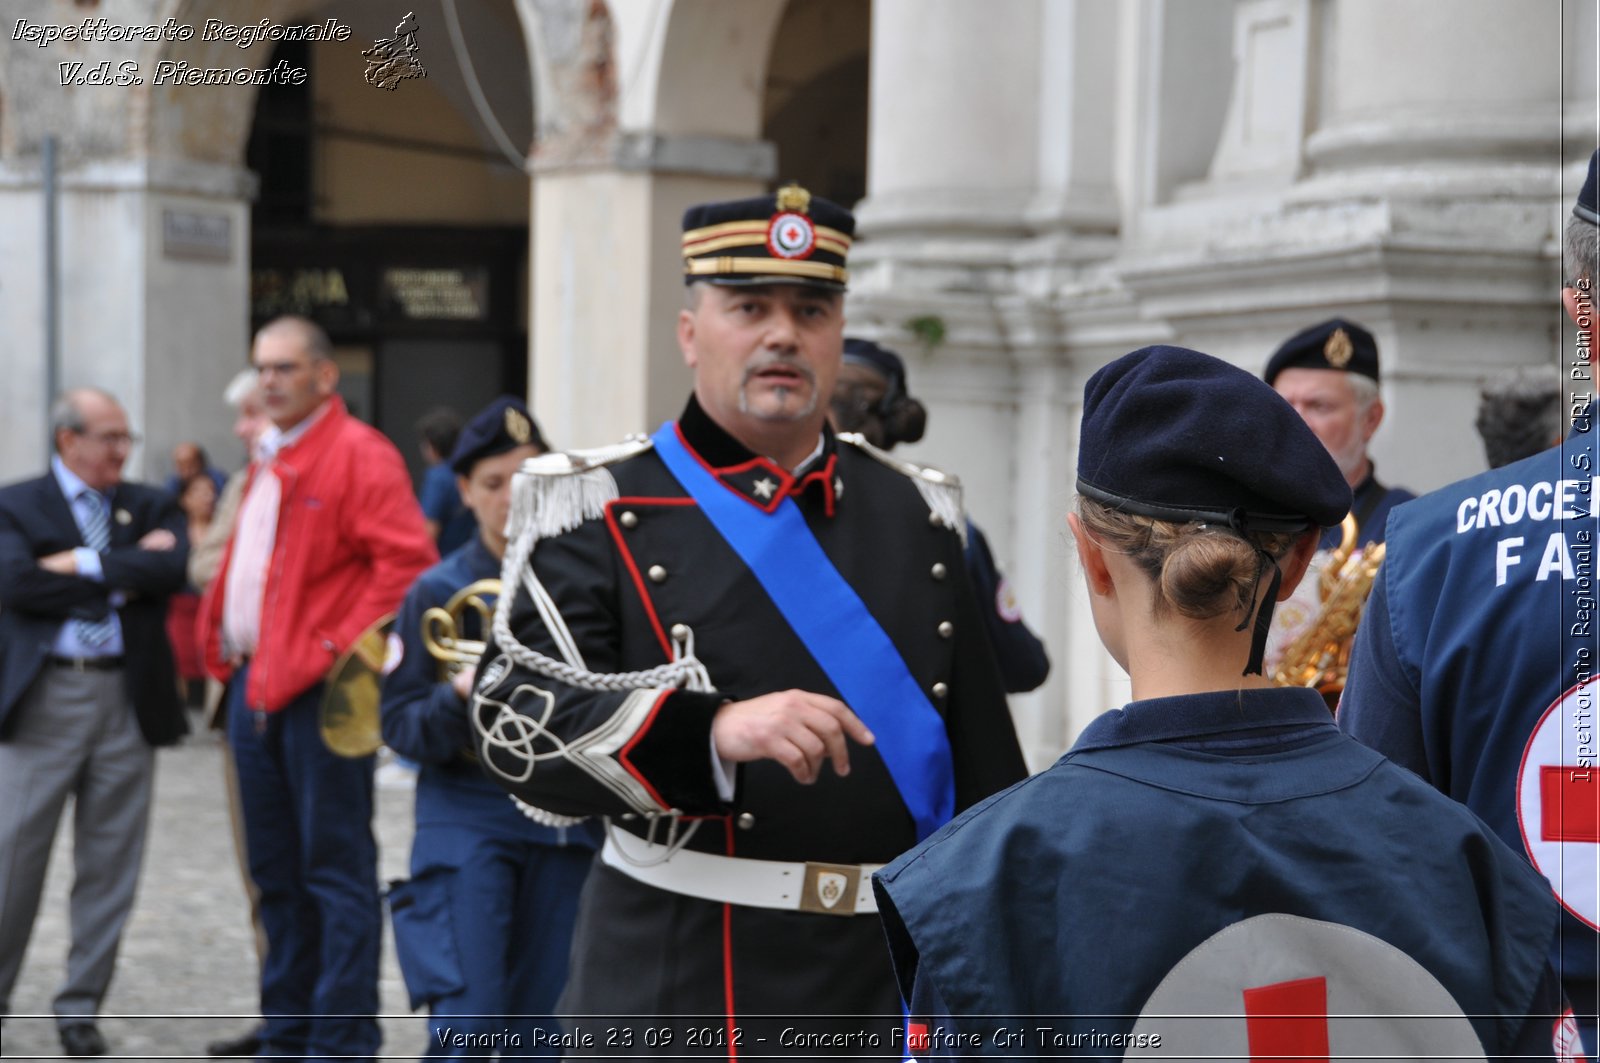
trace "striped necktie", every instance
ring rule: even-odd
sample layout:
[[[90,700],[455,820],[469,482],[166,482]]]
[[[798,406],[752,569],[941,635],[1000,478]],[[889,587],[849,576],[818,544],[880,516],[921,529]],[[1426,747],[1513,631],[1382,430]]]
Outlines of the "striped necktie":
[[[110,544],[109,500],[99,493],[87,488],[80,495],[80,513],[84,519],[81,530],[86,546],[97,553],[104,553]],[[77,620],[79,638],[86,646],[98,648],[110,640],[117,630],[113,613],[100,620]]]

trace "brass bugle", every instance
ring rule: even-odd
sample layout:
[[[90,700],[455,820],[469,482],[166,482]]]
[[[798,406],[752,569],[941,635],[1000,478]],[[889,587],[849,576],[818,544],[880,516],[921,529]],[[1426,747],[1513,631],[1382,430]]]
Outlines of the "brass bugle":
[[[425,611],[421,619],[421,635],[427,651],[439,664],[439,680],[445,683],[464,670],[475,669],[485,649],[487,640],[464,637],[465,621],[469,615],[476,618],[479,631],[487,633],[495,610],[493,601],[501,592],[501,582],[497,579],[481,579],[456,592],[443,607],[434,606]]]
[[[394,621],[394,614],[390,614],[373,623],[341,654],[328,674],[319,711],[319,730],[326,747],[338,756],[357,758],[374,754],[382,744],[379,707],[381,696],[381,678],[385,661],[388,637]]]

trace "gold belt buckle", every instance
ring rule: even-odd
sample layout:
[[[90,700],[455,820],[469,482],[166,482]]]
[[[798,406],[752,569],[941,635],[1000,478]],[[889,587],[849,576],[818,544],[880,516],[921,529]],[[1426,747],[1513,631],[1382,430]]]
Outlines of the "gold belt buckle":
[[[799,906],[799,910],[813,913],[846,916],[855,915],[861,869],[859,865],[845,865],[807,861],[805,865],[805,874]]]

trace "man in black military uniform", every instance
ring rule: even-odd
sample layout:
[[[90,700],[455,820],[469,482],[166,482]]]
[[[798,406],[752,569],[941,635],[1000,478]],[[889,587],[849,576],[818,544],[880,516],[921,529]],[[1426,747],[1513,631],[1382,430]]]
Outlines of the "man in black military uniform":
[[[880,1042],[898,1021],[899,1001],[870,890],[870,872],[930,833],[954,813],[1026,774],[980,615],[962,569],[963,512],[954,480],[835,437],[824,420],[842,350],[842,301],[853,216],[792,185],[774,195],[689,209],[682,236],[688,296],[676,333],[696,386],[680,419],[654,434],[602,451],[549,455],[527,462],[515,488],[506,584],[472,708],[484,764],[541,818],[608,816],[608,839],[582,899],[564,1012],[579,1049],[646,1054],[861,1054],[865,1020],[842,1017],[877,1014]]]

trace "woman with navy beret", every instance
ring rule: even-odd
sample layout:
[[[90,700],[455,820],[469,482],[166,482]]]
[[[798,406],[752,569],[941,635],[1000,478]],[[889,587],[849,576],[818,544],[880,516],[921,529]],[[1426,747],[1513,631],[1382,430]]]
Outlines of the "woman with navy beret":
[[[909,391],[905,364],[897,353],[870,340],[846,336],[841,366],[830,405],[830,418],[837,431],[859,433],[873,446],[890,452],[900,443],[914,443],[922,438],[926,425],[926,409]],[[1015,593],[996,563],[985,533],[968,516],[963,561],[979,603],[985,629],[1007,694],[1022,693],[1040,688],[1050,673],[1050,659],[1042,642],[1025,623]]]
[[[1078,511],[1068,517],[1099,639],[1131,679],[1132,702],[1098,716],[1057,764],[970,810],[876,875],[875,886],[908,1013],[908,1047],[921,1056],[1153,1058],[1572,1058],[1573,1027],[1546,958],[1558,918],[1547,884],[1471,812],[1338,731],[1315,690],[1276,688],[1261,676],[1261,652],[1273,608],[1301,579],[1322,532],[1349,511],[1351,491],[1330,456],[1293,409],[1256,377],[1204,353],[1158,346],[1128,354],[1098,371],[1086,386],[1078,464]]]

